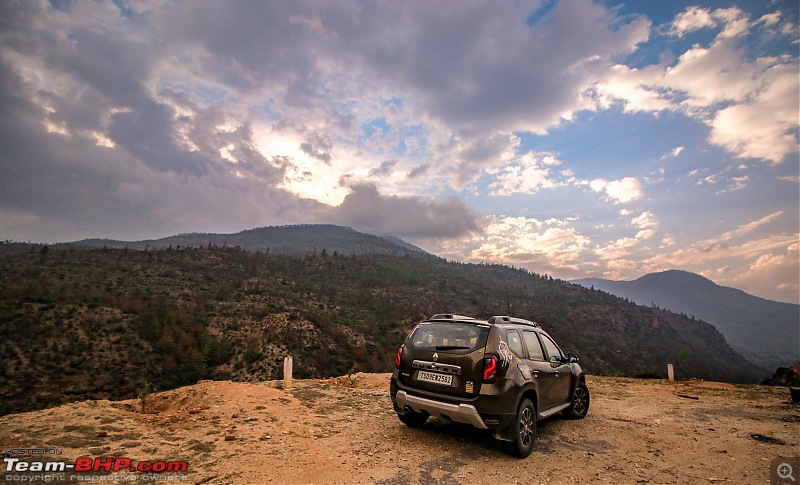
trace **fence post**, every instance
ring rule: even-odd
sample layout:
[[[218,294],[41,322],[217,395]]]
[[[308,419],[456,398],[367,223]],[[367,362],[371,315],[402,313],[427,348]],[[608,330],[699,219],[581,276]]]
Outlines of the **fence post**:
[[[667,367],[668,367],[668,377],[670,382],[674,382],[675,378],[674,377],[674,369],[673,364],[669,363]]]
[[[291,355],[284,358],[283,383],[283,389],[292,389],[292,365],[293,363]]]

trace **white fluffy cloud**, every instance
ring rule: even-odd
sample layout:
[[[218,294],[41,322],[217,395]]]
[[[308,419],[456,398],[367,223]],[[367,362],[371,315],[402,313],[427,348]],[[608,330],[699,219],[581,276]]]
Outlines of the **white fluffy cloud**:
[[[712,128],[710,141],[740,156],[767,160],[773,163],[779,163],[784,160],[787,154],[794,153],[797,149],[798,108],[800,104],[797,79],[797,65],[793,66],[781,64],[770,67],[763,75],[763,87],[754,92],[750,100],[718,111],[710,123]]]
[[[687,33],[706,28],[715,27],[717,24],[709,9],[705,9],[700,7],[693,6],[676,16],[671,25],[669,33],[675,36],[681,36]]]
[[[590,241],[575,228],[572,221],[553,219],[541,220],[529,217],[493,216],[488,219],[479,233],[474,234],[469,238],[463,238],[443,243],[439,248],[440,254],[449,255],[468,255],[457,258],[473,262],[499,261],[543,272],[563,272],[577,269],[580,260]]]
[[[748,53],[741,39],[757,30],[763,39],[784,36],[796,37],[795,30],[776,30],[771,27],[781,22],[786,26],[795,25],[778,14],[752,21],[746,13],[737,8],[711,10],[697,7],[690,7],[674,19],[668,33],[674,36],[687,36],[697,31],[720,28],[715,38],[708,46],[698,44],[679,55],[674,65],[665,63],[638,68],[616,65],[594,86],[598,106],[607,107],[616,102],[623,102],[625,111],[638,112],[680,111],[706,122],[711,128],[709,141],[740,157],[747,157],[779,163],[797,151],[798,107],[798,60],[796,56],[765,56],[748,60]]]
[[[589,182],[591,189],[596,192],[602,192],[606,194],[607,199],[616,203],[627,203],[641,198],[643,194],[640,180],[633,177],[624,177],[626,178],[615,180],[595,179]]]
[[[499,170],[489,172],[496,173],[495,181],[490,184],[491,194],[497,196],[519,194],[534,194],[542,189],[556,187],[562,184],[552,175],[552,168],[562,163],[549,153],[534,154],[528,153],[516,158],[512,164],[506,166]]]

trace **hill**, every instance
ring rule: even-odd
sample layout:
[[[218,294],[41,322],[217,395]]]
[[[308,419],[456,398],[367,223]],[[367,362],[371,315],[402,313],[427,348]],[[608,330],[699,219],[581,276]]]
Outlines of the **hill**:
[[[0,450],[41,449],[64,453],[60,455],[4,455],[24,461],[63,460],[72,464],[80,457],[128,457],[134,465],[146,460],[187,461],[188,471],[159,473],[157,482],[169,480],[200,484],[261,483],[375,483],[382,484],[461,483],[489,481],[503,483],[550,483],[769,483],[771,462],[800,447],[796,426],[800,418],[797,407],[787,403],[787,388],[688,381],[682,383],[588,376],[592,402],[587,418],[577,421],[552,418],[537,424],[538,441],[533,454],[524,460],[512,457],[485,431],[432,418],[422,429],[410,429],[395,417],[388,394],[389,374],[355,374],[352,379],[300,380],[289,390],[280,389],[278,382],[239,383],[227,381],[207,382],[147,396],[144,414],[139,400],[75,402],[44,411],[0,417]],[[123,469],[114,482],[147,476]],[[29,477],[34,474],[5,472],[5,477]],[[54,473],[75,484],[70,473]],[[106,471],[88,473],[105,480]],[[19,484],[23,479],[5,478]]]
[[[309,225],[275,226],[256,228],[231,234],[199,233],[181,234],[157,239],[134,241],[122,241],[106,239],[90,239],[54,245],[54,249],[120,249],[153,250],[173,248],[196,248],[212,246],[227,247],[235,247],[253,252],[290,255],[306,255],[324,251],[328,254],[338,253],[342,255],[365,254],[404,254],[410,252],[428,254],[423,250],[394,236],[376,236],[359,232],[347,227],[332,225],[316,224]]]
[[[254,252],[289,255],[312,255],[318,252],[335,253],[344,255],[365,254],[397,254],[402,255],[410,252],[425,255],[429,253],[394,236],[376,236],[359,232],[348,227],[318,224],[310,225],[276,226],[256,228],[231,234],[203,233],[194,233],[182,234],[156,239],[129,241],[96,238],[48,245],[48,249],[64,250],[111,249],[157,250],[210,247],[233,247]],[[4,256],[18,254],[38,252],[47,244],[40,243],[25,243],[6,241],[0,245],[0,255]]]
[[[753,296],[737,289],[721,286],[699,275],[684,271],[672,270],[664,272],[649,274],[632,281],[614,281],[598,279],[575,280],[574,283],[604,291],[623,298],[627,298],[641,305],[656,306],[703,320],[712,324],[723,334],[731,346],[752,362],[766,369],[774,369],[780,366],[788,366],[800,361],[800,305],[776,302]]]
[[[41,408],[78,399],[120,399],[134,397],[150,386],[163,390],[209,378],[248,381],[274,379],[280,376],[283,356],[293,355],[297,378],[339,376],[353,370],[380,372],[392,369],[395,351],[415,323],[434,313],[449,311],[480,317],[509,313],[537,320],[568,351],[577,351],[589,373],[628,376],[646,372],[665,374],[666,363],[679,363],[686,376],[734,382],[756,382],[768,376],[732,350],[713,326],[658,309],[641,307],[598,291],[505,266],[458,264],[415,253],[350,256],[320,252],[300,257],[248,252],[238,248],[206,247],[140,251],[121,249],[43,251],[0,258],[0,409],[0,414]]]

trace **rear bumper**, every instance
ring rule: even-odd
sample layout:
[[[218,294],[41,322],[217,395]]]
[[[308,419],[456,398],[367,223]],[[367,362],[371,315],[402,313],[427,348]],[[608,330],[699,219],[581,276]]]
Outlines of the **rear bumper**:
[[[394,400],[397,406],[401,411],[409,408],[416,412],[425,412],[435,417],[443,417],[455,422],[469,424],[480,429],[489,429],[474,406],[467,404],[454,404],[446,403],[408,394],[406,391],[398,390]]]

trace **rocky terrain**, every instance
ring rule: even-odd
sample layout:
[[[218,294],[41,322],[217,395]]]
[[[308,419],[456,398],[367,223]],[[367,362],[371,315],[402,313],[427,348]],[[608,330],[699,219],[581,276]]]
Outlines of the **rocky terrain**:
[[[147,395],[143,414],[141,400],[77,402],[35,412],[8,415],[0,418],[0,450],[43,448],[64,453],[46,456],[46,460],[61,459],[71,462],[80,457],[129,457],[135,462],[143,460],[188,461],[188,473],[168,473],[160,476],[199,484],[282,483],[768,483],[773,459],[800,454],[800,407],[790,403],[788,387],[737,385],[696,380],[680,382],[589,376],[592,403],[588,416],[578,422],[553,418],[539,423],[536,451],[526,459],[513,458],[486,432],[432,418],[423,429],[409,429],[394,416],[388,392],[389,374],[357,374],[347,377],[295,381],[293,389],[283,390],[279,381],[249,383],[203,381],[195,385]],[[41,456],[25,456],[24,461],[41,460]]]

